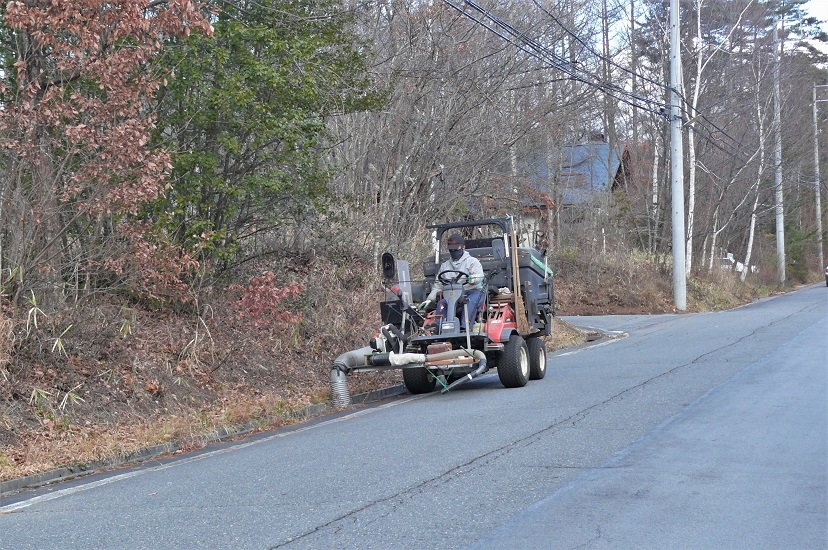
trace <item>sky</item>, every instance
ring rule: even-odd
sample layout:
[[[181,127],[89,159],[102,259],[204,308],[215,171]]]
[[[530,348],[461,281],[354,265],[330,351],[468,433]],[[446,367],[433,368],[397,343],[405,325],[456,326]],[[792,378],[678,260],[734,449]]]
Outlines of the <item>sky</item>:
[[[822,21],[821,26],[824,31],[828,33],[828,0],[809,0],[804,6],[808,14],[808,15],[816,17]],[[828,53],[828,46],[824,45],[819,46],[819,48],[827,53]]]
[[[805,4],[805,5],[810,14],[824,20],[828,20],[828,2],[825,2],[825,0],[811,0]]]
[[[816,17],[822,21],[822,28],[828,33],[828,0],[811,0],[804,5],[809,15]]]

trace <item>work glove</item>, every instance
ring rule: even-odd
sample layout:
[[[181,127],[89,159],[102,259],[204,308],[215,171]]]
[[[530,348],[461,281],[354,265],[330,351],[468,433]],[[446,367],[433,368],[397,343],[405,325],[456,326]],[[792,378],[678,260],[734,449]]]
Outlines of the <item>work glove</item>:
[[[432,302],[431,300],[426,300],[422,302],[417,306],[417,310],[421,312],[424,312]]]

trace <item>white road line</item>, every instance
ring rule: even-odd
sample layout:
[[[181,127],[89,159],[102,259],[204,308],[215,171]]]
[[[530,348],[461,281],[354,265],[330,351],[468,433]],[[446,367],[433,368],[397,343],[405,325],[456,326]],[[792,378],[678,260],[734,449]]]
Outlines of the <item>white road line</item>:
[[[147,473],[160,471],[197,461],[206,458],[217,456],[281,438],[337,423],[343,422],[354,418],[399,405],[434,394],[420,394],[374,407],[360,410],[339,417],[276,434],[249,442],[207,452],[192,457],[179,459],[167,464],[138,470],[108,477],[100,480],[38,496],[9,505],[0,507],[0,514],[10,513],[39,503],[46,502],[98,487],[121,481]]]
[[[611,339],[563,353],[555,354],[554,357],[560,357],[572,355],[599,347],[611,344],[625,338],[629,335],[620,331],[610,331],[606,333],[614,335]]]

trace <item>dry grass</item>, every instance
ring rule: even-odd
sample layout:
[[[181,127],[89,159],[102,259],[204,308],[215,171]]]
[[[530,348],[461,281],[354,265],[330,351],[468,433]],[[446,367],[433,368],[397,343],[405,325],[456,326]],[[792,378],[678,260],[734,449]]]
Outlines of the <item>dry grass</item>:
[[[690,307],[695,311],[712,311],[732,308],[770,294],[772,290],[770,287],[763,287],[745,284],[740,281],[737,273],[725,270],[715,270],[710,273],[705,273],[688,279],[687,284],[688,307]]]
[[[557,266],[556,299],[558,314],[563,315],[639,313],[651,313],[668,312],[672,310],[670,276],[663,265],[655,259],[636,252],[627,251],[596,255],[567,248],[556,255],[552,264]]]
[[[8,376],[6,370],[11,360],[11,352],[13,347],[14,335],[14,321],[4,313],[1,301],[0,303],[0,378],[7,380]]]
[[[635,314],[675,312],[672,285],[672,266],[669,258],[657,258],[633,251],[616,252],[603,255],[592,255],[571,250],[564,250],[556,256],[554,264],[558,266],[556,289],[556,299],[559,315]],[[746,282],[740,282],[739,273],[718,269],[709,272],[705,269],[687,278],[687,312],[711,311],[731,308],[786,289],[753,276]]]
[[[115,425],[95,425],[81,426],[44,421],[40,430],[29,431],[27,439],[10,448],[4,449],[0,463],[0,480],[16,478],[65,466],[75,466],[93,463],[117,462],[139,451],[156,445],[174,443],[177,449],[184,451],[196,449],[222,435],[261,429],[268,429],[296,422],[296,412],[310,404],[310,399],[302,398],[287,400],[278,394],[268,392],[262,395],[225,397],[214,407],[202,410],[194,410],[148,418],[137,416]]]
[[[573,347],[584,344],[587,340],[587,336],[581,331],[558,318],[554,318],[552,332],[550,336],[545,338],[546,349],[550,352]]]

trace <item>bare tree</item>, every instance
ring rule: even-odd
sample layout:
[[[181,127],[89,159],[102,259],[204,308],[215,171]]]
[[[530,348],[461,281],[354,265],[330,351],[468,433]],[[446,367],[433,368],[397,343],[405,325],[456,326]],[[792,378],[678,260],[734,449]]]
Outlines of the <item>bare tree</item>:
[[[347,216],[371,235],[365,246],[404,247],[423,237],[422,220],[436,221],[500,209],[520,211],[522,197],[520,191],[533,175],[529,159],[545,158],[549,142],[566,140],[568,123],[582,120],[574,114],[583,103],[576,86],[508,41],[442,3],[419,5],[391,1],[378,4],[373,20],[363,31],[371,33],[377,53],[374,69],[390,91],[386,111],[341,117],[329,121],[338,140],[332,150],[331,160],[345,167],[333,185],[347,207]],[[532,36],[539,36],[553,48],[564,32],[548,18],[516,7],[499,11],[500,15]]]

